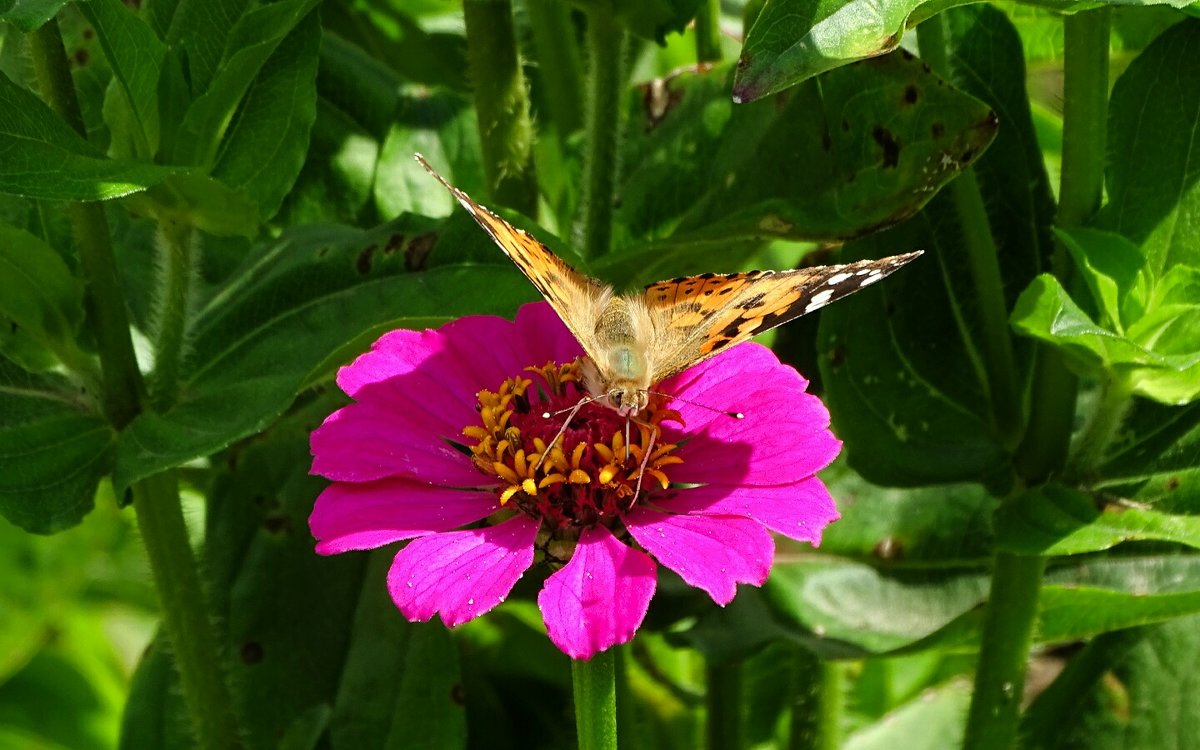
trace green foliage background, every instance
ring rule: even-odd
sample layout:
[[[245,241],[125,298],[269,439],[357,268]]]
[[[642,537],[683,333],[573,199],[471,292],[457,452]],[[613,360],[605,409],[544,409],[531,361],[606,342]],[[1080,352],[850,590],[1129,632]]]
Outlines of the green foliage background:
[[[815,381],[847,448],[825,475],[843,513],[818,550],[782,546],[771,580],[721,609],[665,572],[645,628],[621,656],[621,745],[663,748],[720,747],[1187,747],[1200,742],[1192,669],[1200,654],[1200,250],[1200,10],[1185,3],[1042,1],[991,5],[942,0],[639,0],[465,0],[428,0],[142,0],[0,0],[0,748],[222,747],[222,720],[197,712],[227,692],[244,747],[565,747],[575,743],[569,663],[550,643],[524,584],[498,611],[454,631],[403,622],[382,583],[394,550],[318,559],[306,523],[322,481],[309,475],[308,432],[342,402],[331,375],[386,329],[435,326],[466,314],[511,314],[535,292],[411,157],[418,150],[454,182],[595,275],[625,288],[673,276],[927,251],[924,257],[884,283],[771,335],[775,350]],[[197,687],[179,626],[212,634],[228,687]],[[162,559],[195,551],[205,603],[164,578]],[[52,81],[68,67],[74,105]]]

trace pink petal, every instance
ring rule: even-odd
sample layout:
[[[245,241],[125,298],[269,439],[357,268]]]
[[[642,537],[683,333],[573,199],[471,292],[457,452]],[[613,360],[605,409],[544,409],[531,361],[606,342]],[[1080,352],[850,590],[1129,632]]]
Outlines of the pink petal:
[[[747,412],[746,394],[750,386],[756,388],[769,385],[799,393],[803,393],[809,384],[795,369],[781,363],[773,351],[754,342],[747,342],[738,345],[709,360],[696,365],[660,383],[655,390],[680,396],[699,405],[686,404],[679,401],[671,403],[670,407],[679,411],[685,421],[688,431],[696,432],[715,419],[728,419],[720,416],[719,411]]]
[[[371,549],[396,541],[448,530],[485,518],[500,507],[495,493],[446,489],[397,479],[387,479],[368,483],[335,483],[326,488],[317,499],[309,519],[310,530],[318,542],[315,550],[320,554],[334,554],[350,550]]]
[[[569,362],[582,355],[584,350],[548,303],[540,302],[523,305],[518,311],[515,321],[517,337],[526,344],[527,365],[540,366],[549,360],[559,363]]]
[[[595,527],[583,531],[573,556],[567,564],[548,578],[538,600],[550,639],[561,650],[573,658],[585,660],[608,648],[631,640],[643,620],[656,587],[656,566],[650,557],[621,543],[604,527]]]
[[[388,575],[389,592],[403,615],[411,621],[427,621],[436,613],[448,627],[454,627],[489,611],[502,602],[533,561],[538,522],[520,514],[497,526],[431,535],[414,540],[397,554]]]
[[[489,481],[473,465],[468,457],[445,442],[444,437],[463,440],[461,432],[465,424],[450,426],[433,414],[421,410],[408,412],[404,407],[380,408],[377,404],[354,403],[335,411],[309,436],[313,461],[311,472],[333,480],[359,482],[389,477],[405,477],[428,483],[457,486],[474,486]],[[472,410],[468,424],[478,424],[478,417]]]
[[[693,437],[679,453],[685,463],[671,468],[672,480],[686,483],[760,485],[770,486],[793,483],[812,475],[829,464],[840,453],[841,442],[829,431],[829,413],[817,397],[784,389],[768,387],[741,395],[743,419],[720,417],[710,421],[704,431]],[[678,439],[678,432],[667,429],[667,439]],[[682,433],[692,433],[690,424]]]
[[[840,518],[833,499],[822,481],[814,476],[793,484],[777,486],[727,486],[711,485],[679,490],[672,497],[662,498],[656,496],[654,504],[670,513],[702,515],[740,516],[753,519],[773,531],[794,539],[819,545],[824,527]]]
[[[774,555],[774,542],[769,533],[755,520],[733,516],[705,516],[671,515],[639,507],[624,517],[625,524],[631,535],[662,564],[679,574],[688,584],[706,591],[717,604],[724,606],[734,599],[737,583],[762,584],[768,576]]]

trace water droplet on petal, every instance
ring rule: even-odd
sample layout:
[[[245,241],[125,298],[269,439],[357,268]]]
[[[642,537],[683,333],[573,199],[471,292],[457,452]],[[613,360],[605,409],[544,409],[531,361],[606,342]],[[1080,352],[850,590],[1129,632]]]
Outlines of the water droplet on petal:
[[[474,602],[473,598],[470,598],[467,603],[469,606],[473,606]]]

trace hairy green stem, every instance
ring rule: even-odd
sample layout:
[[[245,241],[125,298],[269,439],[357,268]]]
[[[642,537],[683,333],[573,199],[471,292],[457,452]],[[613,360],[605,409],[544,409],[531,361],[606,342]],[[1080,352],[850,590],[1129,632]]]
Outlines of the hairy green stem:
[[[170,407],[177,395],[187,333],[186,326],[191,305],[194,229],[189,225],[161,219],[158,226],[160,262],[160,283],[158,291],[154,347],[155,355],[155,366],[151,387],[151,401],[155,409],[163,411]]]
[[[1064,17],[1064,103],[1062,172],[1057,223],[1064,227],[1081,226],[1101,205],[1106,157],[1106,128],[1110,10],[1101,8]],[[1031,416],[1024,441],[1018,449],[1015,460],[1018,473],[1029,483],[1042,482],[1063,468],[1067,460],[1070,438],[1074,423],[1078,380],[1067,368],[1059,350],[1039,343],[1031,397]],[[1055,249],[1052,272],[1066,286],[1069,282],[1071,266],[1069,253],[1059,244]]]
[[[223,750],[239,745],[229,697],[220,666],[216,644],[182,514],[175,477],[168,472],[140,482],[133,489],[135,512],[162,605],[164,629],[175,655],[185,700],[200,748]],[[87,291],[88,317],[95,334],[104,378],[104,402],[107,416],[118,429],[125,426],[140,412],[144,386],[134,353],[109,230],[102,206],[97,203],[68,205]],[[31,51],[44,97],[53,110],[80,133],[86,135],[56,20],[51,20],[29,36]]]
[[[143,383],[134,352],[129,325],[106,217],[99,203],[72,203],[67,206],[85,284],[88,319],[95,337],[103,374],[102,401],[106,416],[115,427],[123,429],[140,411]],[[52,19],[28,36],[32,58],[43,97],[52,110],[84,137],[86,132],[57,21]]]
[[[1068,465],[1066,475],[1070,480],[1088,482],[1091,474],[1101,462],[1106,448],[1113,442],[1131,405],[1132,388],[1128,378],[1120,376],[1109,376],[1101,385],[1097,403],[1075,444]]]
[[[706,719],[707,749],[712,750],[738,750],[745,745],[743,684],[743,663],[734,659],[719,662],[709,661],[706,665]]]
[[[584,167],[583,216],[581,224],[581,236],[576,245],[587,258],[595,258],[605,254],[610,250],[616,185],[619,172],[618,155],[621,119],[620,115],[625,51],[624,34],[606,3],[596,3],[590,7],[587,19],[586,45],[588,50],[587,93],[585,110],[586,148]]]
[[[842,720],[844,709],[845,681],[845,666],[838,662],[822,660],[810,652],[798,649],[795,660],[793,690],[793,700],[789,742],[789,750],[836,750],[842,746]]]
[[[1041,556],[1023,556],[1001,553],[994,558],[989,599],[984,620],[980,653],[963,746],[965,750],[1010,750],[1015,744],[1027,662],[1036,619],[1038,598],[1046,561]]]
[[[572,677],[578,746],[579,750],[615,750],[617,743],[615,671],[615,652],[611,649],[593,656],[589,661],[572,660]]]
[[[720,22],[720,0],[702,0],[695,19],[695,35],[697,62],[718,62],[722,59]]]
[[[492,198],[533,218],[537,215],[538,191],[532,156],[534,129],[530,115],[526,84],[521,67],[515,33],[510,0],[465,0],[464,5],[468,56],[485,170]]]
[[[224,681],[214,632],[205,606],[202,588],[183,517],[176,479],[172,473],[163,473],[144,480],[134,487],[134,502],[139,530],[147,551],[160,600],[165,630],[178,668],[185,701],[199,748],[223,750],[239,746],[230,697]]]
[[[1022,410],[1009,324],[1009,313],[1005,299],[998,254],[981,190],[974,169],[967,169],[948,186],[961,224],[965,252],[972,281],[972,290],[979,311],[980,341],[994,424],[1002,443],[1014,448],[1021,438]],[[943,78],[949,79],[951,71],[948,57],[944,18],[939,15],[922,22],[918,31],[919,46],[922,58]]]
[[[538,62],[537,73],[545,88],[543,103],[558,134],[564,138],[583,127],[583,64],[576,38],[576,31],[571,18],[571,6],[559,0],[527,0],[525,4]]]

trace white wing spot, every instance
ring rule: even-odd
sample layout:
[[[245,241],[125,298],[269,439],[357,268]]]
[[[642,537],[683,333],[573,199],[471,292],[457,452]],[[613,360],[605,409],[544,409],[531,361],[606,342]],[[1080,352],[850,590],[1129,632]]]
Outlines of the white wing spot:
[[[855,273],[856,276],[862,276],[871,273],[875,272],[874,270],[869,268],[865,268],[857,271]]]
[[[882,272],[878,269],[872,269],[868,275],[860,281],[860,288],[867,286],[880,280],[883,278]]]
[[[842,272],[829,277],[825,283],[830,286],[835,286],[842,283],[853,276],[853,274],[846,272]]]
[[[804,312],[806,314],[810,313],[829,303],[835,289],[825,289],[812,297]]]

